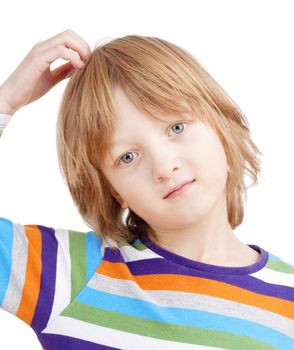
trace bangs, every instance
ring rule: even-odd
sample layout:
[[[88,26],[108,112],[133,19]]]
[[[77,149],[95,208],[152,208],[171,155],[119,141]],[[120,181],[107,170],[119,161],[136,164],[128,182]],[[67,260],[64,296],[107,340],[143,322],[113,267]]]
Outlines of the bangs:
[[[89,144],[90,161],[98,168],[100,163],[105,157],[111,146],[111,138],[118,121],[118,115],[113,98],[113,90],[118,87],[122,89],[126,95],[139,111],[157,120],[166,121],[172,116],[179,116],[187,120],[200,119],[205,121],[209,104],[205,102],[205,93],[199,89],[195,76],[196,62],[192,68],[193,59],[187,52],[183,54],[180,49],[171,49],[163,39],[147,37],[142,41],[141,37],[133,35],[114,40],[101,47],[97,48],[81,70],[75,72],[72,77],[72,81],[79,84],[79,90],[82,90],[79,108],[81,115],[87,115],[85,122],[78,126],[81,131],[88,139],[95,140],[94,144]]]

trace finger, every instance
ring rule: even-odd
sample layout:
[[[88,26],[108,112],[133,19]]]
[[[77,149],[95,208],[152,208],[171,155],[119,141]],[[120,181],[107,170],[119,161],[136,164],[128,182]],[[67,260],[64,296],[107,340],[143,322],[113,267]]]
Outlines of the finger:
[[[68,30],[53,36],[53,37],[39,43],[40,45],[41,50],[47,50],[55,46],[62,45],[77,52],[81,58],[82,60],[86,60],[89,55],[90,55],[91,51],[90,47],[85,40],[81,38],[78,34],[70,30]]]
[[[50,43],[54,45],[62,44],[78,52],[82,59],[84,60],[88,57],[91,52],[91,49],[87,42],[76,33],[74,31],[70,30],[65,30],[67,31],[62,32],[47,40]]]
[[[39,60],[40,62],[44,62],[44,67],[41,68],[44,72],[56,59],[60,58],[70,62],[75,68],[81,68],[84,64],[79,57],[79,55],[74,51],[63,46],[64,45],[60,45],[58,46],[44,51],[39,53]]]
[[[88,43],[80,36],[75,32],[71,30],[69,30],[69,34],[74,35],[72,36],[76,37],[76,40],[80,42],[83,46],[85,48],[85,52],[83,53],[82,54],[82,59],[85,60],[91,53],[91,49]]]

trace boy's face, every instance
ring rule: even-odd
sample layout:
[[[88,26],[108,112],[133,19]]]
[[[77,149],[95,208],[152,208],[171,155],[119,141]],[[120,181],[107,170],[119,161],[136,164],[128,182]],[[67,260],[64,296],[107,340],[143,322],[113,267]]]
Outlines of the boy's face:
[[[102,171],[117,193],[119,201],[124,208],[128,207],[149,224],[155,231],[184,229],[196,225],[201,218],[209,217],[209,213],[217,205],[222,205],[225,200],[225,187],[227,176],[227,159],[221,142],[217,135],[212,128],[199,121],[185,121],[186,117],[167,116],[166,122],[156,120],[141,113],[131,102],[119,87],[114,92],[114,99],[119,115],[119,124],[113,136],[112,142],[119,142],[109,153],[102,164]],[[164,198],[166,192],[184,181],[196,179],[182,194],[172,198]],[[117,160],[121,164],[114,164]]]

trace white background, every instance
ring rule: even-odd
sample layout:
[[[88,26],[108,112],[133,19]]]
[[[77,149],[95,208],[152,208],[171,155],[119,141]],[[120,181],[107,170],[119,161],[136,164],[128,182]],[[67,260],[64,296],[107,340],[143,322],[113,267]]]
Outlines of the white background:
[[[293,156],[294,142],[293,102],[294,56],[293,44],[294,38],[293,3],[289,1],[222,1],[202,0],[160,1],[156,0],[140,1],[65,1],[55,2],[10,0],[1,5],[0,31],[1,35],[0,84],[9,76],[35,43],[55,35],[67,29],[72,29],[87,41],[92,49],[100,38],[134,34],[157,36],[170,41],[190,51],[236,102],[244,112],[249,122],[253,139],[264,155],[262,177],[257,187],[249,188],[243,224],[234,231],[243,242],[256,244],[293,264],[294,232],[293,228],[294,164]],[[36,224],[84,231],[88,230],[73,203],[59,172],[55,144],[55,126],[59,101],[67,81],[63,81],[40,99],[16,112],[0,141],[1,162],[0,173],[0,215],[23,224]],[[24,322],[0,310],[0,349],[5,345],[11,349],[23,348],[32,350],[41,349],[35,334]]]

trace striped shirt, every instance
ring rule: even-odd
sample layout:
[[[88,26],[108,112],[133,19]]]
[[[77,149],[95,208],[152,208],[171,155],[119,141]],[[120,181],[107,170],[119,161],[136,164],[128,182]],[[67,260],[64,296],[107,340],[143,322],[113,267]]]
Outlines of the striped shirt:
[[[222,349],[294,349],[294,267],[255,245],[249,245],[260,253],[260,260],[251,266],[239,267],[224,267],[194,261],[168,251],[141,237],[130,243],[119,243],[115,251],[106,242],[102,242],[93,230],[86,233],[37,225],[22,225],[0,217],[0,307],[26,322],[35,331],[42,346],[48,350],[77,349]]]
[[[71,349],[76,350],[117,349],[148,350],[152,349],[169,350],[218,350],[222,349],[247,350],[294,349],[294,266],[256,245],[248,245],[260,254],[259,260],[250,266],[228,267],[208,264],[188,259],[156,245],[147,238],[139,237],[131,242],[115,242],[109,238],[108,242],[101,240],[94,231],[82,232],[30,224],[23,225],[0,217],[0,307],[26,322],[35,332],[43,348],[47,350]],[[115,251],[109,244],[117,246]]]
[[[0,137],[1,137],[4,130],[7,126],[12,117],[12,115],[0,113]]]

